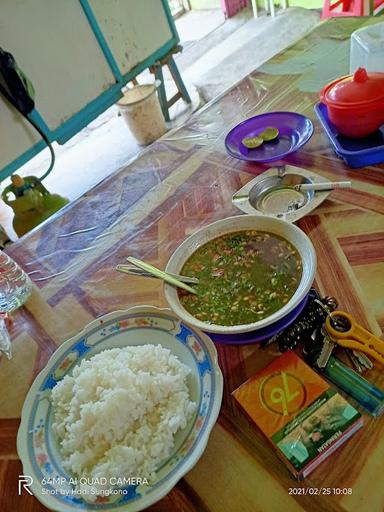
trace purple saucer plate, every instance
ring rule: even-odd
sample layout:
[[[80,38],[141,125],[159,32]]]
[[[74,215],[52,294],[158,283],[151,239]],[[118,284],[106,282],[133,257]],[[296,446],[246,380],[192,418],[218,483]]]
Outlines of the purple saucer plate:
[[[292,112],[272,112],[259,115],[248,119],[235,126],[227,135],[225,141],[225,146],[228,154],[238,159],[246,161],[264,163],[279,160],[296,151],[306,143],[311,137],[313,133],[313,125],[310,119],[300,114]],[[242,144],[242,140],[247,137],[256,137],[268,127],[276,127],[279,131],[279,136],[276,140],[264,143],[256,149],[248,149]]]
[[[304,308],[308,299],[308,294],[294,309],[283,318],[272,324],[256,331],[237,334],[229,334],[231,335],[206,332],[207,335],[215,342],[223,344],[234,345],[258,343],[273,336],[278,332],[289,326],[298,316]]]

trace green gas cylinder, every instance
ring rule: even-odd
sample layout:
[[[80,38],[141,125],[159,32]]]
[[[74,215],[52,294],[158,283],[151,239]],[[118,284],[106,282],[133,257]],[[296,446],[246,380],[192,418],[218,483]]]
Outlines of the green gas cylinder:
[[[18,175],[13,175],[11,178],[11,185],[5,188],[2,194],[2,198],[6,204],[10,206],[14,212],[13,227],[18,236],[20,237],[41,223],[69,202],[69,200],[57,194],[51,194],[44,186],[38,178],[34,176],[30,176],[23,178]]]

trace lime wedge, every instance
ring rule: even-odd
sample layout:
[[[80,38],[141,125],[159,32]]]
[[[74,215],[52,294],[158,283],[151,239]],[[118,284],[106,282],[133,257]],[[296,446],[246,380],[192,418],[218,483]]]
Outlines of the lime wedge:
[[[242,140],[242,144],[246,147],[250,149],[253,149],[258,147],[262,145],[264,141],[263,138],[259,137],[247,137]]]
[[[265,129],[258,137],[264,139],[262,140],[267,142],[276,139],[279,135],[279,131],[277,128],[273,127],[269,127]]]

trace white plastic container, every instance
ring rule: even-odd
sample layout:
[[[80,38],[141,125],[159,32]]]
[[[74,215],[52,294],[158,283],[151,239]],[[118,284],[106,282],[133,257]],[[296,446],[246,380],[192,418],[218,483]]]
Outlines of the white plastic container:
[[[159,100],[156,93],[156,84],[149,84],[145,85],[138,85],[127,90],[117,104],[123,117],[131,131],[140,145],[147,145],[156,140],[166,132],[166,128],[164,118],[160,106]]]
[[[29,278],[24,271],[20,268],[18,264],[4,252],[0,251],[0,311],[1,313],[13,311],[25,303],[32,291],[32,284]]]
[[[350,68],[350,73],[352,74],[360,67],[364,67],[367,71],[374,72],[384,72],[384,23],[379,23],[358,30],[353,33],[351,37]]]

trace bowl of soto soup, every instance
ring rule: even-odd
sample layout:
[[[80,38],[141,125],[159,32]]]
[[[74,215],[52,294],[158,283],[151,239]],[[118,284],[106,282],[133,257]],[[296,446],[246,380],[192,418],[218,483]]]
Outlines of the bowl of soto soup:
[[[220,220],[201,228],[182,242],[172,255],[166,267],[166,271],[199,278],[199,283],[193,287],[197,293],[193,294],[165,283],[164,288],[166,298],[173,311],[186,322],[207,332],[231,334],[255,331],[272,324],[283,318],[305,298],[313,282],[316,269],[316,253],[308,236],[296,226],[280,219],[250,215],[240,215]]]

